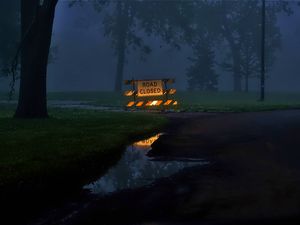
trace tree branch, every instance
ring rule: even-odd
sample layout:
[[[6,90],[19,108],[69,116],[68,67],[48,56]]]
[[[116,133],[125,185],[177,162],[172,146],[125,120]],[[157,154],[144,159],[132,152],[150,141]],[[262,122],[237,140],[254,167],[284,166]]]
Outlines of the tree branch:
[[[58,2],[58,0],[44,0],[42,5],[37,5],[37,7],[35,15],[31,23],[26,31],[22,36],[22,39],[19,45],[15,55],[12,61],[11,66],[8,70],[7,72],[11,75],[12,79],[10,83],[9,100],[11,100],[15,92],[15,85],[17,78],[18,80],[17,74],[19,62],[20,55],[23,48],[25,44],[27,39],[30,35],[33,28],[36,24],[38,20],[38,16],[39,10],[40,7],[44,7],[49,10],[55,8]]]

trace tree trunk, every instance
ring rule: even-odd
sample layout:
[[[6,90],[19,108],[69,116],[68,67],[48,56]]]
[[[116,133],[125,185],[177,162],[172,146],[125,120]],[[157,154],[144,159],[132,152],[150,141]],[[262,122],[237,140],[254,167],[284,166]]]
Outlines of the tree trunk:
[[[249,76],[248,72],[246,72],[245,79],[245,92],[248,93],[249,91]]]
[[[261,37],[261,72],[260,95],[260,101],[264,101],[265,99],[265,44],[266,40],[265,39],[265,34],[266,18],[266,1],[264,0],[262,0],[262,15],[261,34],[262,32]]]
[[[46,79],[48,59],[51,42],[53,23],[55,12],[55,8],[58,0],[44,0],[41,5],[40,0],[21,0],[21,29],[23,45],[21,53],[21,74],[18,106],[15,115],[16,118],[48,118],[47,108],[46,85]]]
[[[124,37],[120,37],[118,45],[118,55],[117,68],[115,82],[115,91],[121,91],[122,89],[123,77],[124,71],[125,59],[126,41]]]
[[[241,92],[242,90],[242,81],[241,76],[240,63],[240,59],[238,53],[234,50],[232,50],[233,54],[233,87],[235,92]]]
[[[235,72],[234,75],[234,91],[237,92],[241,92],[242,90],[242,81],[239,73],[237,72]]]
[[[241,70],[240,67],[240,60],[239,47],[235,42],[234,37],[233,37],[231,32],[227,25],[225,23],[223,33],[228,43],[231,50],[232,57],[233,61],[233,90],[236,92],[241,92],[242,90]]]
[[[247,62],[246,66],[245,77],[245,92],[248,93],[249,91],[249,73],[250,75],[249,66],[249,60],[250,62],[249,58],[249,54],[247,54],[247,59],[246,64]]]
[[[115,91],[121,91],[122,89],[123,78],[125,61],[126,57],[127,38],[128,20],[128,5],[122,1],[118,1],[117,5],[118,17],[118,26],[117,24],[118,30],[118,36],[116,49],[117,53],[117,67],[115,81]]]

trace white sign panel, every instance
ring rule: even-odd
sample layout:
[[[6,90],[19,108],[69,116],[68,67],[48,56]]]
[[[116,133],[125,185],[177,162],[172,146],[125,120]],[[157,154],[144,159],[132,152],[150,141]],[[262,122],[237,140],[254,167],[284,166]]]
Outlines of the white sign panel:
[[[163,95],[163,81],[161,80],[140,80],[142,81],[137,81],[137,89],[138,91],[137,96],[140,97],[155,96],[159,96]]]

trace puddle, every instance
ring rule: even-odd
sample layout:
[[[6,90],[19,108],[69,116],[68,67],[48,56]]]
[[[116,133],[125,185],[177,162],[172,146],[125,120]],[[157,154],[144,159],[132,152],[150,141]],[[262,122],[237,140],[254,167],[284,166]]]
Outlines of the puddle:
[[[91,192],[92,194],[105,195],[115,192],[127,189],[132,189],[144,186],[153,183],[156,179],[170,176],[185,168],[194,166],[205,165],[209,163],[201,159],[193,160],[177,160],[173,159],[167,161],[149,157],[145,154],[151,149],[151,144],[163,134],[159,134],[147,139],[137,142],[130,146],[128,146],[122,157],[116,166],[112,167],[107,173],[98,180],[83,187]]]
[[[72,108],[79,109],[95,110],[108,111],[123,111],[125,110],[121,108],[123,107],[111,106],[99,106],[91,104],[91,102],[87,101],[66,101],[52,100],[47,102],[50,107],[63,108],[69,108],[74,109]]]

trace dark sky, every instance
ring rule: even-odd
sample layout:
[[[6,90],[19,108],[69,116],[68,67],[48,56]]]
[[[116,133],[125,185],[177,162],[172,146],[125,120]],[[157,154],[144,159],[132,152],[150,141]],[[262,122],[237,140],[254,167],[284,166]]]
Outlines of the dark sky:
[[[48,91],[55,91],[99,90],[112,90],[115,73],[116,61],[110,43],[109,39],[103,36],[103,30],[101,22],[101,15],[95,12],[89,3],[84,3],[82,7],[78,7],[68,8],[68,1],[60,1],[58,3],[54,27],[53,45],[58,47],[58,52],[56,61],[49,66],[48,81]],[[187,84],[186,80],[185,71],[188,65],[187,58],[191,52],[189,48],[184,48],[180,51],[174,50],[165,45],[160,39],[152,37],[145,41],[152,46],[153,50],[145,62],[140,61],[137,53],[131,51],[125,70],[125,78],[150,78],[173,77],[177,78],[176,87],[180,89],[185,89]],[[281,28],[283,39],[283,46],[280,52],[278,52],[278,58],[267,82],[267,87],[269,90],[282,91],[300,91],[300,7],[296,7],[294,15],[289,17],[285,15],[280,15],[279,22]],[[220,88],[223,90],[232,90],[231,76],[219,70],[220,76]],[[258,80],[252,80],[252,89],[257,91]]]

